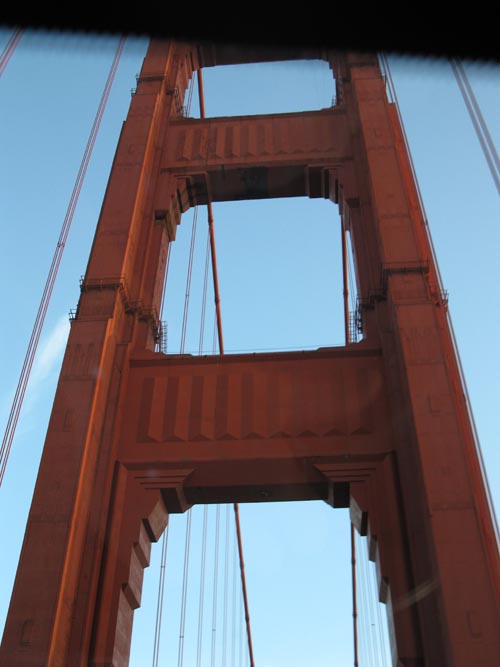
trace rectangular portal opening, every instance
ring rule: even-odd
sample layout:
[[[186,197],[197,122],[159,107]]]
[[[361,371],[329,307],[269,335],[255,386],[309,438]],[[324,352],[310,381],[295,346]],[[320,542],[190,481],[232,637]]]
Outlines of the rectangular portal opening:
[[[332,70],[327,62],[320,60],[294,60],[231,65],[204,68],[202,72],[206,117],[218,117],[289,113],[324,109],[336,106],[335,82]],[[185,115],[195,118],[200,116],[196,73],[193,73],[192,93],[187,91]]]
[[[341,224],[337,206],[325,199],[296,198],[217,203],[213,205],[214,226],[225,353],[303,350],[345,345],[341,235]],[[206,207],[200,206],[184,215],[171,249],[162,318],[168,326],[168,354],[212,354],[220,352],[214,336],[215,310],[211,260],[208,250],[208,223]]]
[[[239,505],[254,663],[278,667],[308,665],[323,667],[334,664],[352,665],[354,652],[352,611],[353,605],[350,523],[348,509],[332,510],[326,503],[316,502],[254,503]],[[130,661],[131,667],[142,665],[154,646],[159,664],[222,665],[229,667],[249,667],[249,655],[233,507],[229,505],[196,505],[184,515],[171,515],[167,534],[152,549],[150,569],[146,570],[141,605],[135,612]],[[366,539],[356,534],[356,597],[359,664],[391,665],[385,604],[379,603],[374,564],[369,561]]]

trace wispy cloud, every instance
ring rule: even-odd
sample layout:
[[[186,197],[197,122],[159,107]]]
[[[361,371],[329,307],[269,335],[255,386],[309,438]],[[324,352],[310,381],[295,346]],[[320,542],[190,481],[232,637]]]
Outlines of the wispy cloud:
[[[30,431],[38,426],[38,421],[31,418],[35,409],[40,405],[41,400],[47,399],[51,401],[57,378],[56,374],[60,367],[68,336],[70,326],[67,316],[61,316],[46,336],[42,338],[35,357],[20,415],[20,419],[16,429],[16,436]],[[14,386],[12,390],[3,394],[0,407],[0,414],[2,434],[12,407],[16,390]]]
[[[31,394],[39,389],[43,383],[59,365],[61,363],[69,332],[70,326],[67,315],[64,315],[58,320],[50,333],[42,342],[35,359],[28,387]]]

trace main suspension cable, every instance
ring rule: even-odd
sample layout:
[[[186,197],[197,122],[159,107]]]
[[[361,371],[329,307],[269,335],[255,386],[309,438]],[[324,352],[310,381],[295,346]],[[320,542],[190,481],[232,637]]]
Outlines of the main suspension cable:
[[[462,389],[464,395],[468,415],[470,420],[475,448],[478,457],[480,470],[486,493],[487,502],[492,520],[494,536],[497,547],[500,548],[500,530],[493,501],[487,473],[485,465],[470,398],[452,320],[449,308],[446,313],[446,317],[449,327],[452,345],[458,367]],[[431,253],[436,273],[438,288],[443,292],[443,282],[438,263],[431,231],[429,227],[427,215],[420,188],[411,152],[402,117],[389,63],[387,57],[382,53],[379,57],[386,76],[390,94],[397,113],[408,158],[415,185],[425,230]]]
[[[485,158],[489,167],[491,174],[498,192],[500,195],[500,160],[489,131],[473,91],[462,63],[454,59],[449,59],[450,65],[463,98]]]
[[[109,96],[114,78],[124,46],[126,38],[122,37],[119,42],[107,79],[85,150],[56,247],[43,292],[23,364],[0,450],[0,488],[2,484],[18,420],[36,352],[52,292],[80,193],[100,125]]]
[[[12,55],[14,52],[25,30],[18,27],[14,32],[10,38],[2,53],[0,57],[0,77],[2,76]]]
[[[220,299],[217,266],[211,195],[207,176],[207,197],[208,219],[212,265],[212,269],[214,289],[214,295],[216,311],[216,319],[220,354],[224,355],[224,347],[222,331],[222,322],[220,306]],[[238,503],[234,503],[233,505],[236,528],[241,578],[241,583],[243,591],[249,655],[250,657],[250,667],[255,667],[253,655],[253,651],[248,600],[246,585],[240,520]],[[205,118],[205,111],[203,85],[202,71],[200,67],[197,73],[200,113],[201,118]]]

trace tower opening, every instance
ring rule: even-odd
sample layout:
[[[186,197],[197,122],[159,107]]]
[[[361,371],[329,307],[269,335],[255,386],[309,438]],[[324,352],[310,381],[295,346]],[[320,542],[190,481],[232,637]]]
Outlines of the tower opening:
[[[314,348],[344,345],[340,220],[337,207],[327,200],[297,197],[293,198],[217,203],[213,206],[222,318],[226,353]],[[172,248],[166,289],[163,319],[168,323],[169,341],[167,354],[179,353],[188,261],[192,231],[192,211],[184,215]],[[185,347],[185,353],[198,353],[208,229],[206,207],[200,206],[198,212],[192,279],[189,297],[190,310]],[[219,352],[213,346],[214,299],[210,269],[202,353]]]

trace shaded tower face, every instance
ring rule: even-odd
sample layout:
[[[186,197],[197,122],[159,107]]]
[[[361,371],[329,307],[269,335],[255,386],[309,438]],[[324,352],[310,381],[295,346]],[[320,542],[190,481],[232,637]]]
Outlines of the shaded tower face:
[[[140,605],[143,568],[149,564],[150,545],[160,537],[170,516],[198,503],[247,502],[323,499],[335,507],[349,507],[355,529],[369,537],[371,557],[376,561],[380,597],[387,604],[394,663],[401,665],[492,665],[500,662],[499,565],[493,528],[447,322],[446,308],[395,109],[388,103],[376,56],[311,52],[298,54],[154,41],[150,45],[120,139],[61,372],[0,656],[5,665],[127,665],[134,610]],[[167,250],[187,209],[213,202],[298,196],[325,198],[339,206],[343,227],[350,232],[356,262],[362,341],[308,352],[196,357],[161,354],[156,349]],[[184,96],[192,73],[211,66],[292,58],[327,59],[336,78],[336,104],[325,110],[292,114],[192,119],[182,116]]]

